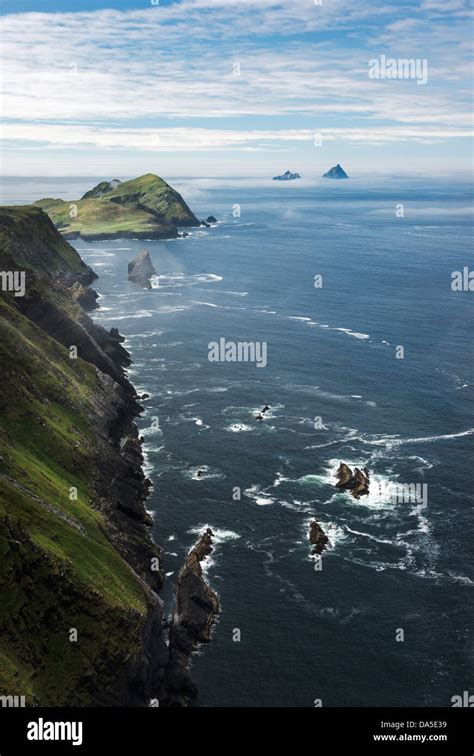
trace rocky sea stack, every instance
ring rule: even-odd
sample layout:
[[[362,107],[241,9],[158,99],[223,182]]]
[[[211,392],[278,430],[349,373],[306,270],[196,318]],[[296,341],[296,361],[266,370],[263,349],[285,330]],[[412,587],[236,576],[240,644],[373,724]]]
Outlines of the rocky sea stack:
[[[335,486],[341,489],[348,490],[354,498],[358,499],[363,495],[368,495],[370,481],[368,468],[364,468],[363,471],[356,467],[354,469],[354,473],[352,470],[347,464],[341,462],[336,474],[338,481]]]
[[[329,179],[348,179],[349,177],[339,163],[328,170],[322,177]]]
[[[293,173],[288,170],[283,174],[278,176],[273,177],[273,180],[282,181],[286,181],[295,180],[301,178],[300,174],[296,173]]]
[[[128,279],[132,282],[144,288],[151,289],[150,277],[157,275],[156,271],[151,261],[150,254],[146,251],[141,251],[128,265]]]
[[[178,576],[176,599],[176,607],[171,624],[169,639],[169,651],[170,659],[166,681],[166,687],[171,699],[167,703],[171,705],[186,705],[193,702],[197,696],[197,690],[189,675],[188,669],[191,655],[196,649],[199,643],[204,643],[210,640],[212,625],[219,611],[219,601],[217,595],[207,584],[204,578],[201,563],[212,551],[213,531],[208,527],[199,540],[190,551]]]
[[[315,519],[310,524],[309,539],[311,544],[313,545],[312,554],[320,555],[324,550],[329,542],[328,538],[319,524]]]

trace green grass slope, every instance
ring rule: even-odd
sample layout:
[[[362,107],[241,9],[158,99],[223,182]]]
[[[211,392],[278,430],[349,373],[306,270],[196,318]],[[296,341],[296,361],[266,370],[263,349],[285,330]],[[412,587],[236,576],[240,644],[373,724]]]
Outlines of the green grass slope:
[[[114,187],[103,181],[84,195],[81,199],[71,202],[48,198],[40,200],[35,204],[47,212],[57,229],[64,235],[70,238],[80,235],[83,239],[117,238],[173,238],[177,236],[179,226],[198,226],[199,222],[179,193],[159,177],[153,174],[147,174],[135,179],[119,183]]]
[[[7,668],[15,670],[18,683],[13,691],[9,686],[9,676],[0,664],[0,689],[3,693],[24,695],[45,705],[71,702],[88,703],[88,687],[81,691],[81,680],[88,676],[97,680],[96,663],[105,664],[103,650],[110,645],[119,665],[101,671],[104,685],[111,684],[125,661],[136,650],[139,627],[143,624],[147,603],[142,584],[108,539],[97,493],[92,486],[97,465],[97,440],[92,420],[98,408],[97,395],[107,389],[99,386],[96,370],[85,362],[69,360],[67,349],[45,335],[4,300],[0,302],[0,372],[2,388],[0,403],[0,587],[2,598],[0,609],[0,654],[9,661]],[[69,642],[69,628],[78,628],[79,642]],[[77,501],[69,499],[71,486],[78,489]],[[55,674],[57,664],[63,665],[63,674]]]
[[[156,601],[145,581],[150,555],[156,553],[143,525],[119,512],[110,484],[128,468],[110,434],[122,412],[128,424],[130,399],[114,379],[80,357],[71,361],[68,349],[36,324],[33,310],[23,313],[23,300],[6,291],[0,295],[0,547],[0,695],[25,695],[28,705],[112,705],[122,702],[124,670],[141,658],[143,634]],[[28,294],[32,296],[41,323],[41,309],[53,302],[67,325],[80,315],[80,308],[69,300],[58,284],[70,264],[80,274],[82,269],[70,249],[43,213],[33,208],[0,208],[0,269],[32,261],[43,274],[27,269]],[[130,554],[144,558],[138,570]],[[70,630],[77,629],[77,642],[71,640]],[[47,237],[49,224],[53,230],[51,246]],[[51,269],[61,273],[60,279],[50,274]],[[31,240],[28,248],[25,227]]]
[[[75,279],[82,279],[88,283],[96,277],[71,245],[57,233],[54,225],[40,207],[28,206],[4,206],[0,208],[0,255],[10,255],[18,267],[31,269],[40,274]]]

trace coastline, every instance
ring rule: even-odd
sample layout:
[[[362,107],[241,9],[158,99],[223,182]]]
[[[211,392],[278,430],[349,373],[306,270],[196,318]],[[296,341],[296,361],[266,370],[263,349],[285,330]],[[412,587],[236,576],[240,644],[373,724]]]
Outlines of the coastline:
[[[149,484],[142,469],[143,457],[135,420],[141,411],[135,390],[123,372],[131,359],[116,328],[108,332],[89,317],[70,295],[75,282],[88,285],[97,277],[56,230],[45,212],[25,205],[0,211],[1,268],[26,274],[25,296],[6,291],[0,296],[1,367],[2,387],[0,439],[0,495],[1,589],[6,598],[0,614],[2,673],[0,677],[0,693],[7,695],[24,695],[28,705],[146,705],[151,697],[161,697],[167,651],[162,632],[163,610],[158,592],[162,585],[161,548],[151,540],[145,504]],[[65,677],[55,667],[60,663],[69,667]]]

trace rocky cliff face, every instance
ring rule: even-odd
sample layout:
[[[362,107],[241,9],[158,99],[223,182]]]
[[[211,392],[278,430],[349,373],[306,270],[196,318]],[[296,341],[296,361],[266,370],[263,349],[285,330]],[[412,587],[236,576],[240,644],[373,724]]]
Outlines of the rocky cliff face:
[[[72,284],[78,282],[86,286],[96,279],[96,275],[89,266],[84,263],[78,254],[57,232],[51,220],[41,209],[34,206],[1,207],[0,218],[0,265],[2,270],[10,270],[9,265],[28,271],[32,271],[52,282],[58,282],[63,285]]]
[[[117,331],[108,332],[92,321],[70,294],[95,277],[73,248],[61,238],[46,215],[34,207],[0,208],[0,270],[26,272],[26,289],[23,297],[8,291],[0,291],[0,589],[3,599],[0,608],[0,694],[26,695],[27,704],[58,705],[144,705],[150,697],[165,699],[164,682],[169,653],[162,632],[163,609],[157,592],[162,584],[161,551],[149,535],[150,520],[143,505],[150,486],[143,473],[141,447],[133,421],[140,409],[133,386],[125,378],[122,367],[130,362]]]
[[[212,551],[212,531],[208,528],[188,554],[186,561],[178,576],[176,596],[177,602],[169,633],[169,664],[166,675],[167,705],[186,706],[197,699],[197,690],[189,675],[190,658],[200,643],[207,643],[210,639],[212,625],[219,611],[219,601],[217,596],[204,579],[201,563]]]

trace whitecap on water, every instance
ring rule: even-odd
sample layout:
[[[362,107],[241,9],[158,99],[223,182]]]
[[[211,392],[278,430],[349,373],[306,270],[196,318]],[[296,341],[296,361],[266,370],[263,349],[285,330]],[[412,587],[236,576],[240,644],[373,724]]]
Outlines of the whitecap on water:
[[[236,433],[241,432],[249,432],[254,430],[256,426],[252,426],[242,423],[233,423],[226,427],[226,430],[232,432]]]

